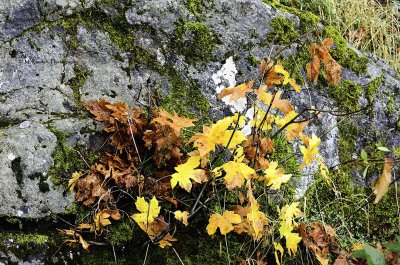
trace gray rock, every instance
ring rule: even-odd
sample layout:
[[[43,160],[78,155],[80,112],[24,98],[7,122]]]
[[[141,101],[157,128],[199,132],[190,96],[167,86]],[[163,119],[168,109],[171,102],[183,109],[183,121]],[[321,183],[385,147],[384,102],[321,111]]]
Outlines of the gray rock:
[[[51,155],[57,144],[57,140],[54,134],[41,124],[29,121],[25,121],[18,126],[14,126],[3,131],[0,137],[0,168],[2,176],[0,180],[1,191],[0,196],[0,213],[18,217],[38,217],[49,214],[52,212],[62,212],[73,200],[72,196],[64,196],[61,187],[54,187],[51,180],[46,177],[47,172],[53,163],[53,159]],[[44,190],[39,186],[48,184],[48,189]]]

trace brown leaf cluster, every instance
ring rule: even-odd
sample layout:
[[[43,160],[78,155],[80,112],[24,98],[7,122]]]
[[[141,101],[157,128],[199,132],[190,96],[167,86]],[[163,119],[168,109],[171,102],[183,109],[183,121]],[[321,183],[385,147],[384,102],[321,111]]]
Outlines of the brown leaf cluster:
[[[103,130],[106,132],[111,134],[110,138],[111,144],[115,147],[119,154],[125,153],[129,155],[134,162],[139,162],[140,160],[138,153],[140,151],[135,144],[135,138],[142,138],[144,127],[149,123],[144,112],[138,108],[129,108],[127,104],[121,101],[111,103],[103,99],[98,100],[91,100],[86,104],[86,108],[94,115],[94,119],[104,123]]]
[[[249,161],[254,161],[254,168],[255,170],[268,168],[269,162],[264,158],[267,154],[271,154],[275,152],[274,144],[273,140],[267,137],[261,138],[256,135],[249,135],[247,139],[244,143],[244,152],[245,158]]]
[[[129,193],[137,184],[140,190],[146,188],[150,193],[163,198],[169,198],[168,193],[172,190],[168,176],[173,172],[174,167],[186,159],[181,152],[183,140],[179,135],[182,129],[193,125],[193,119],[180,117],[175,113],[171,114],[161,109],[154,112],[154,118],[148,118],[143,110],[136,108],[129,108],[127,104],[121,101],[113,103],[101,99],[89,101],[86,106],[90,113],[94,115],[94,119],[104,124],[103,130],[110,135],[110,143],[114,150],[115,154],[107,153],[96,163],[92,165],[86,174],[75,179],[72,189],[76,189],[76,200],[87,206],[97,203],[102,206],[107,202],[116,203],[116,197],[113,191],[120,189]],[[143,159],[150,164],[154,161],[157,167],[151,171],[151,175],[146,175],[143,171]],[[170,198],[170,202],[174,204],[177,202]]]
[[[320,45],[314,44],[316,43],[311,44],[310,49],[310,53],[314,57],[312,62],[307,64],[306,68],[307,70],[307,76],[309,81],[316,83],[320,72],[321,64],[321,60],[325,68],[328,83],[335,85],[337,85],[341,78],[341,67],[332,57],[330,53],[330,49],[333,44],[333,40],[329,38],[324,40]]]
[[[311,227],[309,227],[304,223],[299,224],[299,233],[303,240],[303,243],[307,249],[314,253],[316,257],[320,262],[322,264],[328,264],[328,252],[338,253],[337,244],[336,230],[332,227],[328,225],[324,225],[318,222],[311,223]],[[339,255],[340,259],[337,264],[347,264],[346,259]]]
[[[173,165],[178,165],[183,155],[180,151],[183,144],[183,139],[179,135],[182,128],[194,126],[193,119],[179,117],[175,112],[174,116],[163,110],[161,110],[155,113],[155,117],[151,123],[149,129],[145,131],[143,138],[145,147],[152,150],[154,154],[153,158],[157,165],[166,165],[167,162]]]

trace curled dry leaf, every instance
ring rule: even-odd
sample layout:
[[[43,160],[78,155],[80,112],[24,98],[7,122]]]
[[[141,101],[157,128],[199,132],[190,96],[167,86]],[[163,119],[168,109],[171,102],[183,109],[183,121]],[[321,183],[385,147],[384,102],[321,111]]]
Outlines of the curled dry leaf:
[[[372,184],[373,192],[374,192],[376,196],[374,202],[375,204],[379,202],[387,191],[391,182],[392,182],[391,175],[391,171],[394,165],[394,160],[391,158],[385,158],[385,160],[382,173]]]
[[[314,43],[310,45],[310,54],[313,55],[313,61],[307,64],[306,68],[308,80],[314,83],[318,80],[318,78],[320,71],[320,60],[324,65],[327,76],[327,80],[329,84],[337,85],[341,78],[341,66],[334,60],[330,54],[330,49],[333,44],[333,40],[329,38],[324,40],[320,46]]]

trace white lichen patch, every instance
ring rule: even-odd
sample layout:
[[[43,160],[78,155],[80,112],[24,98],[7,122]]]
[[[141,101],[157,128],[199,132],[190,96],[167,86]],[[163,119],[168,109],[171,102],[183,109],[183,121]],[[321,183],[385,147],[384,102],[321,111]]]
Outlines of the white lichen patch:
[[[13,153],[9,153],[7,156],[8,160],[13,161],[16,157]]]
[[[217,95],[222,92],[223,89],[230,87],[235,87],[236,83],[236,76],[237,72],[236,66],[233,60],[233,57],[229,57],[219,71],[212,75],[212,78],[216,86],[216,93]],[[223,102],[231,107],[231,112],[241,112],[245,110],[247,103],[247,99],[243,98],[236,100],[231,101],[229,96],[222,98]]]

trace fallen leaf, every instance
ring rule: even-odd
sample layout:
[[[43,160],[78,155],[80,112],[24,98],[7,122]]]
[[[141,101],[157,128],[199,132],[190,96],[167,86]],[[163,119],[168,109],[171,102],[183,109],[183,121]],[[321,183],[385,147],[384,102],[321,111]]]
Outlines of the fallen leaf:
[[[375,204],[379,202],[387,191],[391,182],[392,182],[391,175],[391,171],[394,165],[394,160],[391,158],[385,158],[385,160],[382,173],[372,184],[373,191],[376,196],[374,203]]]

